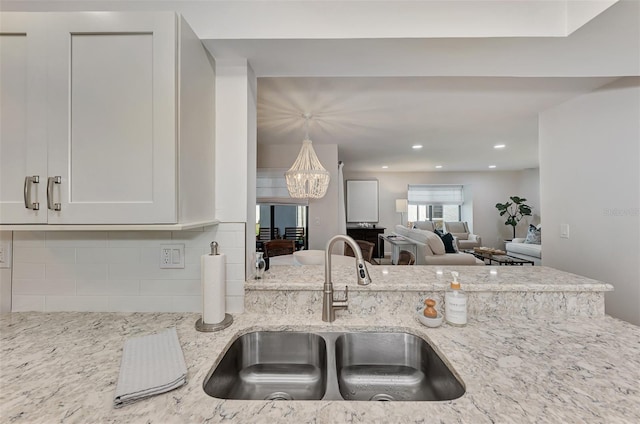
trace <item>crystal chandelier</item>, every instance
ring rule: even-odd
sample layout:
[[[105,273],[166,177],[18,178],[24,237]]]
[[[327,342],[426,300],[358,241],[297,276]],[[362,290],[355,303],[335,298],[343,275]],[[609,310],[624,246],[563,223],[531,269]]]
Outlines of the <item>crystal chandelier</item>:
[[[305,138],[298,156],[291,168],[285,174],[287,186],[289,193],[292,198],[322,198],[326,193],[330,180],[330,174],[321,164],[312,146],[312,142],[309,138],[308,122],[311,117],[311,114],[304,114],[305,122]]]

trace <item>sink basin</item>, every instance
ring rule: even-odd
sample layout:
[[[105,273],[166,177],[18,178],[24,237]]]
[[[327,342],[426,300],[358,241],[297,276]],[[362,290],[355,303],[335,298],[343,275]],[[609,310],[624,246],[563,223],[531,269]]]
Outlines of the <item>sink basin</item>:
[[[407,333],[353,332],[328,332],[314,333],[275,331],[260,331],[244,335],[235,340],[227,350],[218,364],[208,375],[204,382],[204,390],[209,396],[225,399],[264,400],[332,400],[367,401],[438,401],[456,399],[464,394],[464,386],[427,342],[419,337]]]
[[[419,337],[405,333],[347,333],[338,337],[335,343],[337,378],[341,395],[346,400],[417,401],[440,401],[454,399],[464,395],[464,388],[428,343]]]
[[[210,377],[205,380],[204,390],[209,396],[226,399],[261,400],[265,399],[282,400],[321,400],[325,394],[327,378],[327,352],[325,340],[318,334],[293,332],[254,332],[242,336],[233,342]]]

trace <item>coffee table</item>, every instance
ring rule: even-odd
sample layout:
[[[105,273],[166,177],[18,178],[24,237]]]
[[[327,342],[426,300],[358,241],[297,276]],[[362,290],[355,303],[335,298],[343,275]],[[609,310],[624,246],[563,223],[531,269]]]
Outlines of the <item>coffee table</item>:
[[[463,250],[463,252],[468,253],[473,255],[477,258],[483,260],[487,265],[491,265],[498,264],[496,265],[515,266],[522,266],[526,264],[531,264],[529,265],[534,266],[534,262],[526,259],[519,258],[505,254],[501,255],[492,254],[488,253],[481,253],[470,249],[468,250]]]
[[[391,260],[393,265],[397,264],[400,251],[410,249],[417,258],[417,245],[411,240],[399,235],[391,234],[378,234],[378,238],[382,241],[379,244],[379,251],[381,247],[384,253],[384,248],[383,246],[385,241],[392,245],[392,253]],[[378,256],[383,258],[383,254]]]

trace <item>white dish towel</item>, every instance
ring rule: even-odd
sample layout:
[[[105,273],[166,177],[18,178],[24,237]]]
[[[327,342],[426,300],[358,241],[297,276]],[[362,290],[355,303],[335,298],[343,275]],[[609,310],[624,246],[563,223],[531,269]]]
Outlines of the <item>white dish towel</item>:
[[[117,408],[145,398],[172,390],[185,384],[187,371],[182,349],[180,345],[175,327],[160,333],[146,336],[131,338],[126,341],[124,345],[118,381],[115,394],[114,405]]]

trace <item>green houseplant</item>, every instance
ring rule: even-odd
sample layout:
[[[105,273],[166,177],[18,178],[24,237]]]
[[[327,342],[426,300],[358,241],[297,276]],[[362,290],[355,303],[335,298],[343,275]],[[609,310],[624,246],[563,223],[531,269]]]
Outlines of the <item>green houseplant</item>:
[[[532,216],[531,207],[524,203],[528,199],[515,196],[511,196],[509,201],[502,203],[498,203],[494,206],[499,210],[501,216],[508,215],[504,225],[511,225],[513,230],[513,238],[515,238],[515,230],[517,225],[524,216]]]

